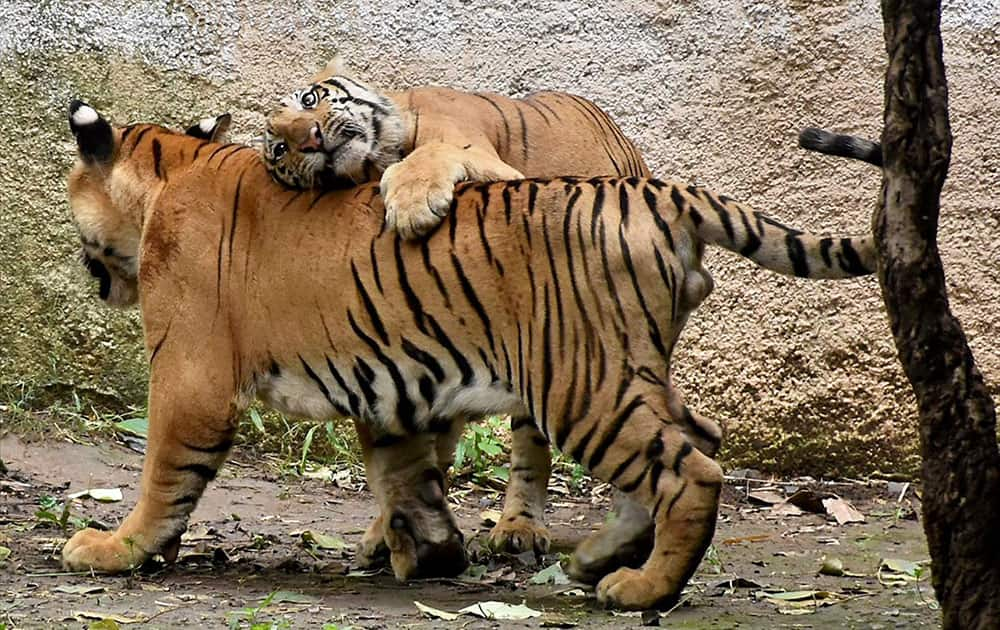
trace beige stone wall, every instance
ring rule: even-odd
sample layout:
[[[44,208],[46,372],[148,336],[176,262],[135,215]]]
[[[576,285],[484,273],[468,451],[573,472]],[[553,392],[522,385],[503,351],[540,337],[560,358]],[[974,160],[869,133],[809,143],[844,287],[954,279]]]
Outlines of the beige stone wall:
[[[584,3],[554,0],[491,0],[277,3],[193,0],[87,2],[7,0],[0,5],[0,307],[0,384],[8,396],[23,384],[36,389],[67,384],[140,400],[145,379],[137,318],[99,306],[75,258],[76,245],[65,202],[63,177],[73,157],[64,115],[70,97],[87,99],[118,121],[159,121],[178,125],[223,110],[233,112],[236,139],[252,138],[268,105],[340,49],[362,77],[390,89],[429,83],[518,94],[548,88],[576,91],[603,105],[635,140],[659,175],[706,184],[802,228],[835,233],[867,231],[880,176],[873,168],[803,153],[794,144],[801,125],[822,125],[875,138],[879,132],[884,58],[877,1],[795,0]],[[695,407],[727,425],[729,465],[829,475],[913,468],[915,461],[915,406],[895,357],[875,280],[820,284],[774,276],[723,251],[708,255],[718,288],[692,320],[677,353],[677,379]],[[944,193],[940,243],[952,301],[994,394],[1000,381],[1000,206],[994,193],[1000,169],[1000,0],[946,0],[943,19],[955,143],[950,177]]]

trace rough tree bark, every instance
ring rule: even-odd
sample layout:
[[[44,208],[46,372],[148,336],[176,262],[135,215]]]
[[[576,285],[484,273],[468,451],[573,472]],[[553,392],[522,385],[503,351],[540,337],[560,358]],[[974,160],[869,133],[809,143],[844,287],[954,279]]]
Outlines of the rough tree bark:
[[[922,457],[924,527],[932,560],[933,586],[942,608],[945,629],[1000,628],[1000,456],[997,441],[995,408],[975,363],[960,324],[949,310],[945,280],[937,248],[937,232],[940,193],[948,170],[951,146],[946,83],[940,32],[940,0],[881,0],[889,60],[885,83],[885,122],[882,139],[884,165],[882,191],[873,224],[880,254],[879,278],[899,356],[918,401]]]

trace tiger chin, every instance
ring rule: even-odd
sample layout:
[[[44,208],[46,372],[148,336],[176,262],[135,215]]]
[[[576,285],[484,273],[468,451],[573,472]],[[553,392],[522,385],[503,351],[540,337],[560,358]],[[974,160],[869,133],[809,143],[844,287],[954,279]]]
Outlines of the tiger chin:
[[[89,106],[74,101],[69,114],[80,157],[69,175],[69,203],[82,239],[104,244],[127,232],[140,235],[137,248],[120,254],[138,257],[137,285],[149,365],[149,440],[137,504],[115,532],[79,531],[63,548],[63,565],[70,570],[124,571],[157,553],[174,556],[190,514],[230,451],[240,416],[253,396],[316,419],[350,415],[371,430],[374,450],[390,449],[397,458],[379,470],[383,488],[419,488],[405,497],[379,496],[393,567],[438,561],[452,572],[464,565],[464,554],[442,555],[455,540],[420,550],[409,508],[449,515],[434,447],[436,434],[451,432],[450,419],[505,413],[524,419],[568,455],[645,507],[655,526],[652,550],[640,567],[614,570],[596,584],[597,599],[613,607],[639,609],[674,605],[713,537],[723,476],[712,457],[722,435],[717,424],[689,409],[672,383],[669,361],[683,326],[713,284],[701,261],[705,245],[721,246],[778,273],[808,278],[849,278],[872,273],[876,257],[872,237],[821,238],[789,227],[702,187],[641,178],[561,179],[462,185],[445,228],[415,244],[384,230],[384,208],[374,185],[351,190],[301,193],[273,183],[253,150],[237,145],[221,145],[148,124],[115,128]]]

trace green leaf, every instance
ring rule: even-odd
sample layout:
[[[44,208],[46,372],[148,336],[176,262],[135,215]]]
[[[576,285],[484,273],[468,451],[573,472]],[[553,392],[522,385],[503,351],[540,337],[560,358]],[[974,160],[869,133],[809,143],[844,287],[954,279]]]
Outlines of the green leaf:
[[[534,584],[544,584],[563,585],[571,582],[563,570],[560,563],[556,562],[548,567],[539,571],[529,579],[529,583]]]
[[[261,417],[258,411],[254,408],[250,408],[248,412],[251,422],[255,428],[259,433],[265,433],[264,425]]]
[[[301,458],[299,464],[299,473],[301,474],[305,469],[305,465],[312,442],[314,434],[320,425],[317,424],[312,426],[307,433],[304,440]]]
[[[10,556],[12,552],[9,548],[4,546],[0,546],[0,562],[6,561]]]
[[[117,430],[121,432],[139,437],[144,439],[148,437],[149,422],[147,418],[132,418],[115,423],[114,425]]]
[[[455,470],[460,470],[465,461],[466,451],[466,444],[464,440],[458,443],[456,447],[454,461],[453,466]]]
[[[505,465],[501,466],[492,466],[492,476],[499,479],[503,480],[505,482],[509,481],[509,470],[508,466]]]
[[[332,550],[341,550],[349,548],[348,544],[338,537],[325,534],[311,530],[307,530],[301,533],[301,540],[307,545],[314,546],[321,549]]]

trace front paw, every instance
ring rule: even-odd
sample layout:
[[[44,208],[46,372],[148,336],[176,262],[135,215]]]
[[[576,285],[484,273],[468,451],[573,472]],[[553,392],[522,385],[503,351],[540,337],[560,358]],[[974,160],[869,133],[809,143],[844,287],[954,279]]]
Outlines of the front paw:
[[[62,565],[66,571],[80,571],[93,570],[111,573],[127,571],[141,564],[150,556],[145,550],[127,539],[120,538],[114,533],[87,528],[76,533],[65,545],[62,552]]]
[[[489,547],[495,551],[517,554],[533,550],[536,556],[541,556],[548,552],[550,545],[550,538],[547,528],[535,519],[518,514],[510,517],[503,517],[492,529],[489,535]]]
[[[383,523],[382,516],[378,515],[372,522],[364,533],[357,547],[355,561],[357,566],[363,569],[374,568],[384,566],[389,554],[389,550],[386,544],[383,533]]]
[[[405,160],[387,168],[379,184],[385,207],[387,228],[398,232],[403,239],[414,239],[429,233],[447,216],[454,194],[454,185],[466,177],[461,164],[441,165],[431,168]]]
[[[644,610],[656,608],[668,608],[677,602],[680,593],[670,587],[666,580],[654,579],[641,569],[622,568],[604,577],[598,584],[596,588],[597,599],[607,607],[625,610]]]

